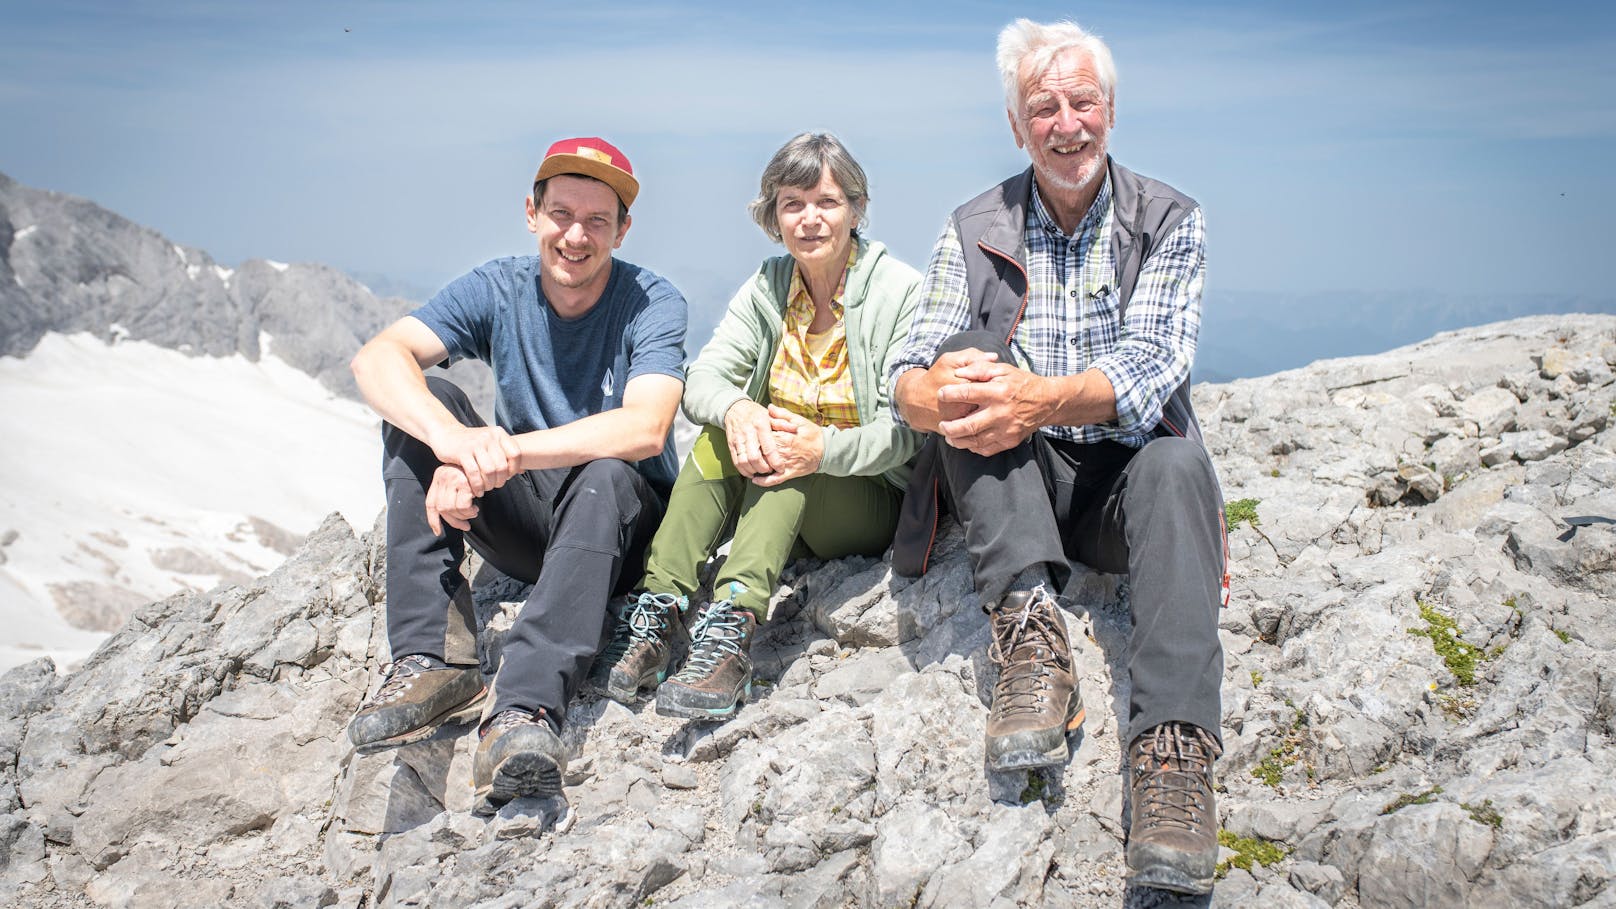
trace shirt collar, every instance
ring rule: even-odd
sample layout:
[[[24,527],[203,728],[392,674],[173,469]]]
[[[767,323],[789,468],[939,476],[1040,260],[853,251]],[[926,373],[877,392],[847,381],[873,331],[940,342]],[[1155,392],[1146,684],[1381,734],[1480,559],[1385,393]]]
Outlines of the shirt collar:
[[[1038,227],[1050,236],[1068,239],[1074,239],[1097,229],[1111,201],[1111,186],[1107,167],[1101,187],[1093,202],[1073,233],[1069,236],[1064,233],[1044,204],[1035,178],[1032,182],[1032,203],[1033,217]]]
[[[796,310],[805,310],[811,314],[813,307],[813,302],[799,268],[794,263],[792,277],[787,299],[789,308]],[[838,319],[842,318],[843,310],[842,300],[845,290],[847,278],[853,269],[858,253],[859,244],[856,237],[851,245],[845,267],[831,301],[831,309]]]

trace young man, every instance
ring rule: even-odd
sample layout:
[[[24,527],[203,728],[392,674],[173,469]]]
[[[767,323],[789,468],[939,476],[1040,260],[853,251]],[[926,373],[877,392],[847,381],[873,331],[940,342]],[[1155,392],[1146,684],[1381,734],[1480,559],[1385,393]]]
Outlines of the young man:
[[[511,798],[558,793],[566,752],[558,736],[569,701],[604,641],[608,599],[636,581],[645,548],[660,519],[677,469],[669,433],[682,392],[686,301],[666,279],[612,256],[626,235],[639,185],[623,152],[597,137],[555,142],[545,155],[526,203],[527,226],[538,238],[538,255],[497,259],[452,282],[424,306],[384,330],[362,348],[351,365],[361,392],[383,419],[384,479],[387,491],[387,622],[392,658],[382,685],[351,721],[348,734],[356,749],[370,751],[427,738],[443,723],[484,715],[474,766],[477,812],[487,814]],[[535,585],[508,635],[488,708],[476,651],[470,593],[460,569],[467,541],[499,570]],[[485,425],[459,389],[445,379],[424,377],[422,368],[468,356],[491,364],[497,385],[495,425]]]
[[[1052,595],[1073,558],[1104,571],[1129,573],[1134,626],[1128,662],[1131,679],[1128,731],[1132,813],[1127,860],[1136,883],[1188,892],[1210,891],[1218,847],[1211,769],[1219,750],[1221,654],[1216,618],[1224,567],[1219,489],[1189,407],[1188,380],[1198,329],[1204,260],[1202,215],[1194,200],[1111,162],[1106,141],[1114,123],[1115,71],[1105,44],[1070,22],[1047,26],[1021,19],[1001,32],[997,54],[1013,136],[1032,166],[957,209],[934,251],[907,346],[888,373],[900,415],[910,426],[935,433],[910,485],[893,561],[905,573],[923,572],[939,502],[952,505],[964,528],[978,595],[990,613],[1000,674],[987,724],[987,764],[1000,770],[1058,764],[1069,755],[1065,737],[1084,717],[1068,636]]]

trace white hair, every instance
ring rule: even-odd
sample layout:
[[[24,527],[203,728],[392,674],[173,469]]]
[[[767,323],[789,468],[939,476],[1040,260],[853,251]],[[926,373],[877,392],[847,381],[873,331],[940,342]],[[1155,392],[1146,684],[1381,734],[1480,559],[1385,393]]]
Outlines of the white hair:
[[[1084,51],[1090,56],[1098,79],[1109,100],[1115,101],[1116,70],[1110,50],[1101,38],[1084,30],[1069,19],[1046,25],[1022,18],[1006,26],[1000,33],[997,45],[996,61],[1004,87],[1007,108],[1018,121],[1023,118],[1020,77],[1023,64],[1029,65],[1032,73],[1041,75],[1061,52],[1074,48]]]

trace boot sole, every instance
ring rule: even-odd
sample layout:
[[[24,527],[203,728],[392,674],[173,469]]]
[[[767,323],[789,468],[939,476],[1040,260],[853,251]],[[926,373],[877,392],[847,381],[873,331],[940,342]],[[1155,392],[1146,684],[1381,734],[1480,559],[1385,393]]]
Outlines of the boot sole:
[[[495,814],[501,806],[516,798],[556,796],[562,791],[562,781],[559,766],[549,755],[537,752],[521,752],[510,756],[494,770],[491,782],[485,787],[481,787],[475,792],[472,813],[479,816],[489,816]]]
[[[1074,717],[1067,722],[1058,741],[1049,750],[1022,749],[1006,752],[994,758],[988,758],[987,765],[989,770],[997,772],[1032,769],[1062,764],[1071,756],[1067,737],[1080,727],[1086,715],[1086,711],[1080,707]]]
[[[609,679],[606,683],[592,686],[597,694],[626,705],[631,705],[637,700],[641,691],[648,689],[656,689],[668,676],[667,670],[663,669],[642,677],[632,688],[613,685]]]
[[[1127,879],[1129,883],[1136,886],[1142,886],[1189,895],[1203,895],[1213,892],[1213,877],[1199,878],[1192,877],[1181,870],[1165,864],[1157,864],[1132,872]]]
[[[727,706],[712,708],[690,705],[679,702],[674,688],[660,688],[656,701],[655,710],[658,715],[674,718],[703,721],[713,721],[726,719],[736,713],[741,705],[750,700],[751,694],[751,685],[749,681],[735,696]]]
[[[355,747],[354,752],[361,755],[374,754],[404,745],[426,740],[437,734],[442,727],[469,724],[480,719],[488,690],[486,685],[474,698],[450,708],[443,713],[427,721],[424,725],[392,737]]]

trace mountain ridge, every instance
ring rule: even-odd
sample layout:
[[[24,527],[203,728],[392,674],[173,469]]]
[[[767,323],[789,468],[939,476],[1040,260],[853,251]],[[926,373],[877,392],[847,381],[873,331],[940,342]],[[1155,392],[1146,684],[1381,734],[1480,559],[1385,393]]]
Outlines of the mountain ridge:
[[[361,343],[412,307],[406,299],[378,297],[362,284],[330,266],[251,259],[232,269],[215,262],[206,251],[173,243],[161,234],[79,197],[30,188],[0,173],[0,355],[24,356],[47,333],[89,332],[110,342],[115,334],[192,354],[218,356],[240,353],[255,363],[261,355],[261,335],[274,337],[277,356],[349,398],[358,396],[346,363]]]

